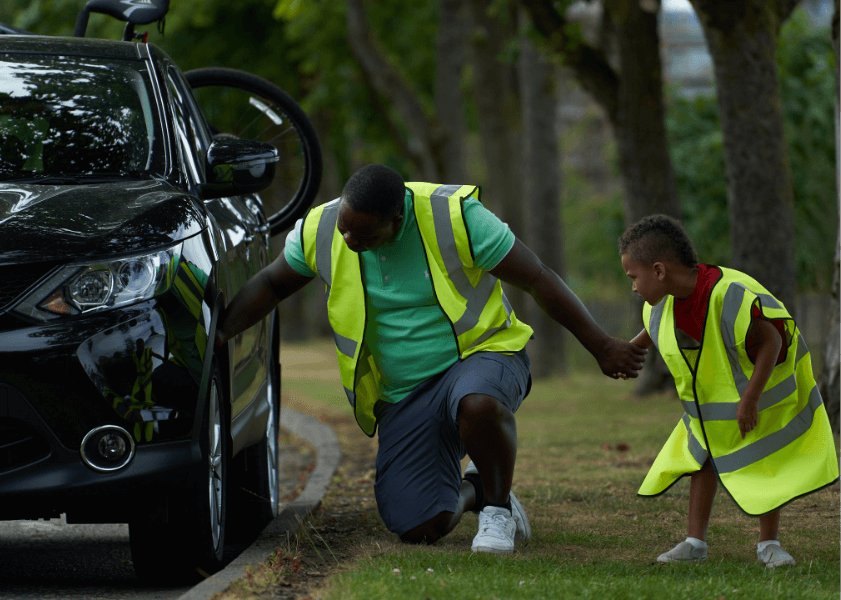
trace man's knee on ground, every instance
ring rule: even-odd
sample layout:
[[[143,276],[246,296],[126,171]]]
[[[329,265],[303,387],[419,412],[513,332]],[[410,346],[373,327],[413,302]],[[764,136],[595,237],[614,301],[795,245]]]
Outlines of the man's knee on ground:
[[[449,512],[441,512],[433,518],[401,535],[400,540],[405,543],[418,544],[431,544],[446,535],[449,531],[449,526],[453,513]]]

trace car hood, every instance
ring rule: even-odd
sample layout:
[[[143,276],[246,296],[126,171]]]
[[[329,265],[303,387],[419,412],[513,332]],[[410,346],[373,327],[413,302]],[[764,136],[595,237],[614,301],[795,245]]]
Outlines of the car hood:
[[[38,185],[14,183],[0,183],[0,263],[62,260],[106,256],[167,246],[198,233],[202,229],[205,219],[201,202],[165,181],[139,180],[79,185]]]

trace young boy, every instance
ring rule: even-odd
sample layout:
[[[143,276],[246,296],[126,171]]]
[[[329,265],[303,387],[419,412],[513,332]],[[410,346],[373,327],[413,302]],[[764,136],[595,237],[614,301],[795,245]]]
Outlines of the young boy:
[[[795,564],[794,558],[779,545],[778,534],[781,507],[789,501],[827,486],[838,479],[838,465],[833,437],[818,388],[813,377],[809,350],[785,306],[750,276],[732,269],[698,263],[692,243],[678,222],[661,214],[646,217],[627,229],[619,239],[621,262],[635,292],[644,299],[643,318],[645,328],[631,341],[647,349],[653,342],[671,372],[685,412],[653,464],[637,493],[644,496],[660,495],[684,475],[691,474],[687,539],[657,558],[660,563],[704,561],[707,557],[706,531],[719,480],[742,511],[759,517],[758,559],[769,568]]]

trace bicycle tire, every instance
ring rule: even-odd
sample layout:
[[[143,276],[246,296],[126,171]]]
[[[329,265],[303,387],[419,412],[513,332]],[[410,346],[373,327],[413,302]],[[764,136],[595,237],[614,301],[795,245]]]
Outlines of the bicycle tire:
[[[322,173],[321,147],[313,125],[304,111],[291,96],[267,79],[239,69],[216,67],[205,67],[185,71],[185,77],[215,133],[223,132],[246,138],[271,143],[279,149],[280,159],[272,185],[261,193],[267,210],[271,236],[289,228],[310,207],[319,189]]]

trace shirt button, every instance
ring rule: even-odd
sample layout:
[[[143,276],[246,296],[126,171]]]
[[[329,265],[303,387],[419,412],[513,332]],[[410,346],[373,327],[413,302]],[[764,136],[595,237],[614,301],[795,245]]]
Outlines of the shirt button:
[[[385,262],[387,259],[388,258],[384,255],[380,255],[380,258],[382,262]]]
[[[389,280],[389,276],[387,275],[385,275],[383,279],[384,279],[385,282],[388,282]]]

